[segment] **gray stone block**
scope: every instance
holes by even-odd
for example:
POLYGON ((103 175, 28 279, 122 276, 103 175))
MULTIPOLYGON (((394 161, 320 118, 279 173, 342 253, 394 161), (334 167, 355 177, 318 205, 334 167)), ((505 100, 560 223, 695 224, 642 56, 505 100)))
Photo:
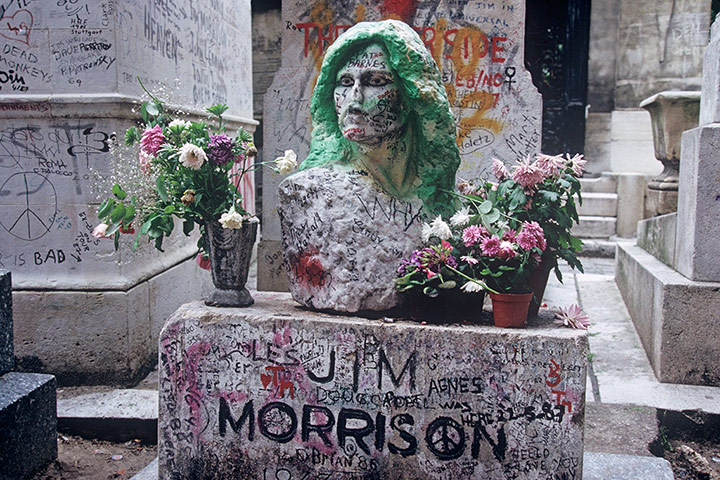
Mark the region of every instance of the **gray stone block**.
POLYGON ((0 376, 13 369, 14 365, 13 330, 12 295, 12 289, 11 272, 0 269, 0 376))
POLYGON ((655 374, 661 382, 703 385, 720 386, 720 345, 717 341, 720 336, 720 325, 717 321, 717 314, 720 310, 720 283, 691 281, 638 246, 619 244, 616 255, 616 281, 655 374))
POLYGON ((667 265, 673 267, 674 265, 677 213, 673 213, 639 221, 637 228, 637 244, 645 250, 667 265))
POLYGON ((584 216, 597 216, 614 217, 617 213, 618 197, 616 193, 583 192, 582 196, 583 200, 583 204, 578 206, 578 214, 584 216))
POLYGON ((585 216, 579 216, 579 220, 578 224, 574 225, 572 229, 572 234, 582 238, 609 238, 615 234, 616 217, 585 216))
POLYGON ((41 374, 28 374, 12 372, 0 377, 0 451, 0 480, 12 480, 25 478, 57 457, 56 383, 54 376, 41 374))
POLYGON ((522 330, 491 327, 489 315, 478 312, 479 324, 422 325, 400 320, 393 322, 311 312, 298 308, 287 293, 258 292, 254 306, 242 309, 212 308, 198 302, 183 305, 167 322, 160 338, 159 421, 159 479, 200 478, 353 478, 402 479, 433 478, 482 479, 581 478, 582 464, 587 344, 587 332, 555 327, 546 315, 522 330))
POLYGON ((582 478, 584 480, 674 480, 674 476, 669 462, 662 458, 646 456, 638 456, 589 452, 584 454, 584 470, 582 478))
POLYGON ((720 282, 720 262, 717 255, 717 249, 720 238, 717 227, 720 222, 720 197, 717 187, 720 183, 720 172, 718 168, 717 147, 720 143, 720 123, 685 131, 682 138, 682 144, 677 224, 678 235, 675 244, 676 269, 691 280, 699 281, 720 282))

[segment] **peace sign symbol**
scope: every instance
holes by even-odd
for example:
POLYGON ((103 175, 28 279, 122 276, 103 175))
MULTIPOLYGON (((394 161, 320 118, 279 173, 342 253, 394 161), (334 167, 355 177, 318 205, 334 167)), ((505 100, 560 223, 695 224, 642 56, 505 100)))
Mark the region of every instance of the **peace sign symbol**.
POLYGON ((297 428, 297 417, 291 407, 286 404, 279 402, 271 402, 264 406, 258 413, 258 425, 261 433, 267 437, 280 443, 285 443, 290 441, 293 437, 297 428))
POLYGON ((450 417, 438 417, 429 425, 426 431, 426 441, 430 450, 441 460, 448 460, 455 459, 461 456, 465 447, 465 432, 462 426, 450 417))
POLYGON ((55 220, 57 208, 57 194, 54 186, 46 176, 32 172, 20 172, 12 175, 0 186, 0 199, 4 199, 3 208, 0 212, 0 226, 11 235, 23 240, 33 241, 49 232, 55 220))

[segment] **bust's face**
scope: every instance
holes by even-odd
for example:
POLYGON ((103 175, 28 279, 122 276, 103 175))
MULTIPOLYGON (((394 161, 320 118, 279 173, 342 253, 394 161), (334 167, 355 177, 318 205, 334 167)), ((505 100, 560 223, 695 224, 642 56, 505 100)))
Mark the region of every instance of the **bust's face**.
POLYGON ((342 133, 346 139, 366 145, 379 145, 388 135, 402 128, 401 107, 398 89, 395 84, 394 75, 387 64, 385 50, 377 44, 372 44, 355 54, 337 74, 334 96, 339 125, 342 133))

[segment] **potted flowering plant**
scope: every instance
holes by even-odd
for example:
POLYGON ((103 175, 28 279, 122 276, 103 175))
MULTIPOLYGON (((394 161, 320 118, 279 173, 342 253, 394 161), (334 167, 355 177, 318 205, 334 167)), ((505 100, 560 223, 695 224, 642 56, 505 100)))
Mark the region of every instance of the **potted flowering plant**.
POLYGON ((498 159, 493 159, 493 172, 498 182, 487 181, 477 186, 462 182, 458 187, 460 192, 476 199, 488 200, 505 215, 508 228, 518 230, 524 223, 535 222, 542 228, 546 243, 540 262, 528 281, 532 284, 535 295, 530 312, 531 317, 536 315, 543 295, 549 272, 554 268, 557 278, 562 282, 562 276, 558 266, 558 259, 564 259, 571 268, 582 271, 582 265, 577 256, 582 247, 582 241, 571 233, 571 229, 579 220, 577 212, 576 201, 582 203, 580 177, 584 170, 585 161, 581 155, 551 155, 539 154, 534 159, 528 158, 512 166, 510 170, 498 159))
MULTIPOLYGON (((155 187, 149 198, 142 199, 119 184, 113 184, 111 197, 105 199, 99 206, 98 215, 101 222, 92 233, 97 237, 113 237, 117 249, 120 234, 131 234, 138 230, 134 244, 136 248, 141 236, 147 236, 161 252, 164 238, 173 232, 176 218, 182 222, 182 232, 188 236, 197 224, 201 233, 198 243, 200 254, 209 259, 215 290, 206 302, 211 305, 236 306, 248 306, 254 302, 244 286, 247 278, 251 250, 255 240, 258 221, 243 208, 239 187, 245 175, 270 162, 252 163, 252 159, 257 153, 250 134, 241 128, 234 139, 228 135, 223 113, 229 108, 225 105, 215 105, 207 109, 216 122, 174 120, 161 100, 148 93, 152 100, 143 103, 141 110, 142 121, 140 128, 130 127, 125 134, 125 142, 128 147, 140 142, 137 167, 142 173, 152 179, 155 187)), ((285 156, 275 160, 273 169, 280 173, 289 173, 297 166, 294 152, 288 150, 285 156)))

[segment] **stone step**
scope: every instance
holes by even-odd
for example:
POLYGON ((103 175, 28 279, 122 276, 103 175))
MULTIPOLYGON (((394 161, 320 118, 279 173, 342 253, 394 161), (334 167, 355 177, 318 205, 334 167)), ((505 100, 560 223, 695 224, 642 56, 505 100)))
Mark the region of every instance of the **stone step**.
POLYGON ((584 192, 582 195, 583 201, 582 205, 578 205, 578 214, 582 216, 592 216, 615 217, 617 213, 618 198, 616 193, 584 192))
POLYGON ((617 189, 617 181, 616 176, 608 173, 603 173, 600 177, 594 178, 582 178, 580 179, 583 196, 587 193, 615 193, 617 189))
POLYGON ((615 235, 616 219, 615 217, 603 216, 579 216, 579 224, 572 229, 572 234, 581 238, 608 238, 615 235))

